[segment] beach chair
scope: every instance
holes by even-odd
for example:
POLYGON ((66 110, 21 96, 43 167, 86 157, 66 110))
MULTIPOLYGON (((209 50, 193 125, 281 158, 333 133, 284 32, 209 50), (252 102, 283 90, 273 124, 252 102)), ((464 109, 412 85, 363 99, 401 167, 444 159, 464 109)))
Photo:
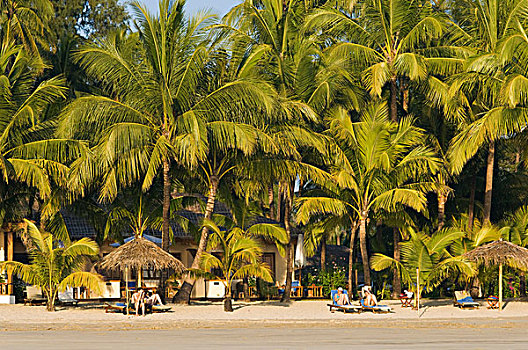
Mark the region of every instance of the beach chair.
MULTIPOLYGON (((122 302, 118 302, 114 304, 106 303, 105 304, 105 313, 114 312, 118 312, 126 314, 126 304, 122 302)), ((130 308, 131 310, 133 309, 131 308, 130 308)))
POLYGON ((381 305, 369 306, 365 304, 365 299, 361 299, 360 302, 360 306, 361 304, 362 311, 371 311, 374 313, 388 313, 392 312, 392 309, 387 305, 381 305))
POLYGON ((42 305, 47 303, 47 300, 43 295, 40 287, 36 286, 26 286, 26 298, 24 298, 24 305, 28 305, 33 306, 38 305, 42 305))
POLYGON ((467 291, 455 291, 455 295, 454 306, 463 309, 478 309, 480 305, 479 303, 474 301, 473 299, 467 291))
MULTIPOLYGON (((338 305, 335 300, 335 295, 337 294, 337 290, 331 290, 331 292, 332 304, 328 304, 326 305, 330 307, 329 311, 333 313, 335 309, 342 311, 345 313, 349 312, 353 312, 360 313, 362 310, 361 306, 348 304, 350 305, 338 305)), ((343 291, 344 294, 348 295, 346 290, 343 291)))
POLYGON ((168 312, 172 309, 171 308, 170 306, 162 305, 153 305, 152 308, 152 312, 155 313, 159 313, 168 312))
POLYGON ((73 294, 71 290, 66 290, 65 292, 59 293, 58 294, 58 300, 61 305, 68 305, 77 306, 79 301, 73 298, 73 294))

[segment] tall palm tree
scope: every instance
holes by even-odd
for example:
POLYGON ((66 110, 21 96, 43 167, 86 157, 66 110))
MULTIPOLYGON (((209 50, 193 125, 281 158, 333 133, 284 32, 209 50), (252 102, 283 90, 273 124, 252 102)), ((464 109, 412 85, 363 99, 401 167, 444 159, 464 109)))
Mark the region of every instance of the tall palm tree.
POLYGON ((55 303, 58 293, 69 287, 86 287, 97 293, 102 291, 100 285, 102 281, 101 275, 83 271, 87 257, 97 256, 99 249, 98 245, 88 238, 83 238, 72 243, 67 236, 59 238, 51 233, 41 231, 31 222, 26 219, 28 242, 26 247, 29 253, 30 263, 26 264, 14 261, 0 262, 0 268, 5 270, 9 273, 18 274, 25 282, 42 288, 47 298, 47 311, 55 311, 55 303))
POLYGON ((213 16, 201 14, 191 18, 185 16, 184 10, 185 1, 162 0, 159 4, 159 15, 152 15, 145 6, 134 1, 133 6, 137 19, 138 32, 125 37, 114 34, 97 45, 91 45, 81 48, 76 56, 82 67, 86 69, 90 76, 102 82, 107 95, 81 97, 73 102, 64 113, 62 132, 88 137, 85 132, 96 135, 94 153, 75 163, 74 178, 82 180, 83 184, 90 183, 97 175, 103 178, 100 199, 111 199, 116 196, 120 187, 141 179, 143 190, 148 190, 157 174, 163 177, 163 211, 162 246, 166 251, 169 246, 169 231, 171 184, 171 164, 179 167, 194 168, 206 157, 208 144, 205 120, 223 120, 227 114, 242 110, 260 112, 267 109, 266 95, 250 82, 241 80, 217 85, 206 84, 210 51, 207 46, 205 26, 211 22, 213 16))
MULTIPOLYGON (((302 181, 310 179, 303 176, 308 172, 313 172, 305 166, 307 162, 306 153, 300 151, 315 147, 319 152, 323 145, 311 131, 319 129, 320 115, 339 101, 352 108, 357 108, 361 94, 355 89, 354 78, 346 69, 345 61, 339 59, 327 60, 319 44, 312 37, 304 36, 301 31, 305 17, 313 10, 312 2, 297 0, 288 0, 280 2, 271 0, 247 0, 232 9, 225 17, 223 23, 215 27, 231 34, 231 39, 235 46, 247 48, 241 56, 245 61, 245 67, 240 72, 241 76, 264 77, 274 88, 277 93, 278 109, 275 113, 276 117, 270 125, 270 133, 275 136, 282 153, 272 159, 266 159, 259 163, 263 169, 275 169, 279 171, 258 171, 268 196, 268 206, 277 208, 277 220, 283 221, 290 238, 293 227, 292 212, 294 181, 300 176, 302 181)), ((289 301, 293 265, 293 241, 288 245, 286 287, 282 301, 289 301)))
MULTIPOLYGON (((426 202, 425 193, 433 189, 433 185, 425 175, 434 173, 438 168, 439 162, 432 150, 423 144, 423 131, 413 126, 411 120, 403 119, 398 123, 390 122, 386 104, 373 104, 362 114, 359 122, 354 122, 346 111, 340 111, 331 119, 329 133, 335 141, 335 163, 332 168, 332 175, 336 186, 325 196, 299 198, 298 220, 305 224, 313 214, 328 214, 340 217, 348 217, 351 224, 358 219, 360 244, 365 284, 371 284, 369 261, 367 247, 367 222, 373 213, 382 209, 390 212, 399 209, 402 205, 420 211, 424 211, 426 202)), ((321 186, 331 189, 329 183, 321 186)))
POLYGON ((465 125, 453 141, 453 149, 449 154, 454 172, 459 173, 467 160, 473 156, 480 147, 487 144, 488 150, 484 205, 484 221, 489 223, 491 214, 493 179, 496 141, 502 137, 521 130, 526 122, 526 114, 522 108, 522 95, 526 93, 526 85, 522 84, 523 64, 519 64, 517 58, 521 57, 519 47, 523 45, 524 30, 523 25, 528 17, 528 2, 521 0, 511 0, 505 1, 489 0, 481 1, 466 0, 457 2, 457 18, 469 41, 467 45, 471 47, 477 52, 466 60, 464 72, 455 76, 451 88, 451 96, 463 94, 461 113, 465 125))
POLYGON ((441 55, 449 51, 444 48, 435 49, 435 41, 447 33, 448 22, 445 16, 435 11, 430 1, 392 0, 365 0, 361 1, 341 1, 337 6, 332 2, 311 14, 306 20, 305 29, 327 36, 332 40, 338 37, 338 42, 330 48, 332 54, 350 59, 364 69, 362 74, 364 84, 372 96, 381 97, 385 86, 389 88, 389 103, 390 117, 392 121, 398 121, 398 98, 402 95, 402 105, 404 112, 408 112, 410 82, 419 83, 425 82, 429 74, 449 71, 456 67, 457 62, 441 55))

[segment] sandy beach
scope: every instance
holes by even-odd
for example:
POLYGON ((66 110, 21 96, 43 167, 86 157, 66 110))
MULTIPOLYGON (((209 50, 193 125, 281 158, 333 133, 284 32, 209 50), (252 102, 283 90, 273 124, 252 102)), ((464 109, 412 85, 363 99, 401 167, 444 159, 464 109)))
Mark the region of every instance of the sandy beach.
POLYGON ((444 348, 488 349, 504 346, 513 349, 526 349, 528 340, 528 302, 510 301, 502 312, 487 309, 485 303, 479 310, 462 310, 455 308, 449 300, 425 300, 419 315, 417 311, 401 308, 398 301, 386 301, 396 312, 389 314, 375 314, 369 313, 355 314, 329 313, 326 301, 298 301, 285 305, 275 302, 235 303, 235 312, 224 313, 221 303, 199 302, 190 306, 172 305, 173 312, 136 317, 104 312, 100 305, 87 305, 76 308, 59 309, 54 313, 49 313, 42 306, 0 305, 0 333, 3 345, 9 345, 9 349, 27 349, 33 342, 43 349, 57 349, 57 340, 62 339, 69 349, 84 349, 96 344, 93 348, 104 349, 116 348, 117 344, 126 344, 129 349, 142 348, 154 345, 159 348, 167 348, 176 343, 183 347, 208 348, 214 347, 229 348, 247 347, 256 348, 311 348, 315 343, 320 348, 343 348, 358 344, 365 348, 444 348))

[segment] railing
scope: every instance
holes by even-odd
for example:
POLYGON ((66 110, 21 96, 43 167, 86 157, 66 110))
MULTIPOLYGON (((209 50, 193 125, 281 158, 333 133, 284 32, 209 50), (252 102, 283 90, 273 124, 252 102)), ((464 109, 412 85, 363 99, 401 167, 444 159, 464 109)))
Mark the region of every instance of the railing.
POLYGON ((12 283, 0 283, 0 295, 10 295, 12 290, 12 283))

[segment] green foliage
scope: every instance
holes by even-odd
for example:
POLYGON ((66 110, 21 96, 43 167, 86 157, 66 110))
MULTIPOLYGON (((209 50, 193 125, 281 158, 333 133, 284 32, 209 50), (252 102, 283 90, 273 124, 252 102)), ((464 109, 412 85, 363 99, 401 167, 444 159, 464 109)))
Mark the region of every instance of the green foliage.
POLYGON ((68 287, 87 287, 96 293, 100 293, 102 280, 99 275, 83 270, 87 257, 96 256, 99 252, 99 248, 95 242, 87 238, 74 242, 58 240, 53 234, 41 231, 31 222, 26 220, 27 229, 26 233, 28 242, 26 246, 31 264, 24 264, 19 262, 11 261, 0 263, 0 268, 9 273, 18 275, 25 282, 40 287, 47 298, 47 311, 54 311, 55 301, 59 292, 63 291, 68 287))
POLYGON ((323 294, 328 297, 330 297, 330 292, 340 287, 343 288, 347 285, 347 279, 345 269, 341 267, 335 267, 319 271, 315 276, 309 273, 303 278, 302 285, 307 286, 314 284, 318 286, 323 286, 323 294))

